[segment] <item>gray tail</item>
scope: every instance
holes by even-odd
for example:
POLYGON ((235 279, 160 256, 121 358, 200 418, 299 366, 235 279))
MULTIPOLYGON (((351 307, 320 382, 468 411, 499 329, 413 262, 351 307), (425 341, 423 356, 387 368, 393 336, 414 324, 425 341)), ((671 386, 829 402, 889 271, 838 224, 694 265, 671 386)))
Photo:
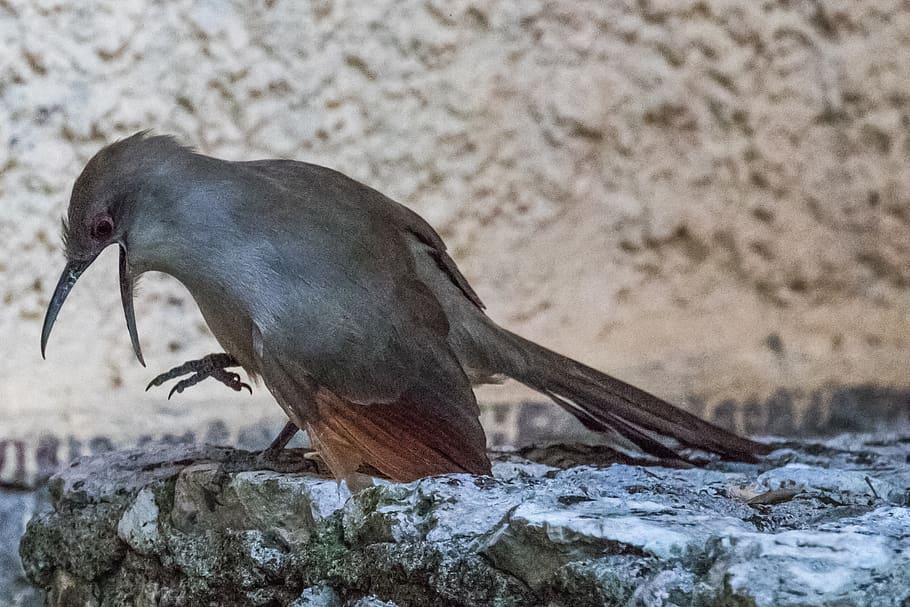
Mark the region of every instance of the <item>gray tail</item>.
POLYGON ((514 379, 544 394, 571 413, 589 429, 602 432, 615 432, 630 441, 643 451, 656 457, 686 460, 678 451, 679 446, 715 453, 726 459, 755 463, 757 455, 767 454, 771 449, 766 445, 741 437, 682 410, 642 390, 500 328, 504 337, 512 346, 512 353, 503 372, 514 379), (669 445, 668 438, 676 441, 678 446, 669 445))

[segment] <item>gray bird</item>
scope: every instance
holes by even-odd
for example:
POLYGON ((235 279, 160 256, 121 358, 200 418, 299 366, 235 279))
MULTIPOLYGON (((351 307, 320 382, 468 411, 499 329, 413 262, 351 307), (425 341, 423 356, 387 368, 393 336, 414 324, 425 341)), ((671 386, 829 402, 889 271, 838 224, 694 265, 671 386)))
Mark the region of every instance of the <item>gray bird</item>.
POLYGON ((205 377, 213 377, 238 390, 248 386, 226 368, 239 365, 254 379, 260 376, 290 420, 272 447, 281 448, 298 428, 304 430, 337 479, 349 478, 364 463, 399 482, 446 472, 491 473, 472 385, 510 377, 546 395, 578 418, 588 428, 609 433, 659 458, 685 459, 684 448, 703 450, 731 459, 751 461, 769 449, 693 416, 652 395, 501 328, 485 314, 483 304, 450 257, 441 238, 420 216, 380 193, 331 169, 292 160, 227 161, 199 154, 170 137, 141 133, 102 148, 90 161, 75 182, 63 230, 67 263, 48 307, 41 339, 42 356, 57 313, 79 277, 107 245, 119 244, 121 299, 136 357, 142 362, 132 303, 134 278, 150 270, 172 275, 187 287, 225 353, 190 362, 156 378, 151 385, 188 373, 195 374, 174 387, 179 391, 205 377))

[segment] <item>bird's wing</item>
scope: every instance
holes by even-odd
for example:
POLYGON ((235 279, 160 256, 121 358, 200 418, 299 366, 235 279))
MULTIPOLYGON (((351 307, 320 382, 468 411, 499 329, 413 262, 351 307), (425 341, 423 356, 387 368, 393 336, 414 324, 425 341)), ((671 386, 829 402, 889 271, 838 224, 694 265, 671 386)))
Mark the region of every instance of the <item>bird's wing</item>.
POLYGON ((394 480, 406 482, 430 475, 455 472, 490 474, 490 464, 486 454, 485 439, 476 411, 476 403, 463 375, 450 385, 451 378, 439 378, 440 374, 419 370, 422 379, 392 400, 371 403, 353 401, 340 395, 344 388, 321 386, 296 360, 264 336, 259 354, 263 376, 272 393, 298 426, 305 428, 337 479, 347 479, 362 464, 368 464, 394 480))
POLYGON ((267 383, 285 407, 304 407, 300 421, 340 441, 352 444, 367 462, 399 479, 446 471, 489 472, 484 436, 478 420, 479 411, 468 379, 448 344, 449 323, 444 310, 430 289, 418 279, 408 239, 420 236, 407 225, 408 217, 384 196, 336 173, 298 163, 259 163, 258 171, 270 177, 276 188, 263 188, 265 205, 254 211, 271 217, 269 238, 261 238, 269 264, 281 287, 260 298, 261 309, 252 311, 260 337, 260 367, 267 383), (309 403, 300 402, 309 393, 309 403))
POLYGON ((435 325, 409 311, 433 309, 433 301, 415 302, 414 297, 401 294, 397 308, 383 307, 385 317, 349 315, 337 348, 314 355, 307 342, 314 336, 305 332, 285 331, 274 325, 263 330, 256 353, 264 381, 294 422, 306 429, 338 479, 347 478, 364 462, 397 481, 408 481, 428 475, 452 472, 490 474, 484 434, 478 418, 479 411, 469 381, 435 325))
POLYGON ((283 193, 274 200, 292 222, 301 208, 307 209, 307 221, 319 221, 326 224, 337 223, 341 215, 353 224, 359 219, 379 220, 385 227, 394 227, 400 237, 414 238, 424 244, 439 268, 478 309, 484 309, 484 305, 448 253, 445 243, 432 226, 414 211, 379 192, 334 170, 316 165, 289 160, 262 160, 257 161, 234 163, 261 180, 265 180, 277 191, 283 193))

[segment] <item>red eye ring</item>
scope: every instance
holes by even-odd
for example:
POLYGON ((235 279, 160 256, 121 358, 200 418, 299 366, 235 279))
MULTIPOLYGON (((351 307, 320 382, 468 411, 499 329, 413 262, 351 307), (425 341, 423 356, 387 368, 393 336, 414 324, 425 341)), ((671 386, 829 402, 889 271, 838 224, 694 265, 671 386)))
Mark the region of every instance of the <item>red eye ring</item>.
POLYGON ((94 220, 91 230, 91 235, 94 240, 99 241, 107 240, 113 233, 114 227, 113 220, 110 216, 105 214, 98 217, 94 220))

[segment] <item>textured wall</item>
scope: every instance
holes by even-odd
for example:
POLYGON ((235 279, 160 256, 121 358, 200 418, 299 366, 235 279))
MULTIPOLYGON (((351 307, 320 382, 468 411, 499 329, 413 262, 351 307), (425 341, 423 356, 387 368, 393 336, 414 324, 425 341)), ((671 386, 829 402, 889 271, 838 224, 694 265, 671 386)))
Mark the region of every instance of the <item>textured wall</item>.
MULTIPOLYGON (((706 0, 620 1, 283 1, 189 2, 6 0, 0 2, 0 349, 0 436, 159 434, 224 419, 228 431, 280 413, 261 390, 252 400, 213 385, 165 404, 164 393, 141 393, 152 373, 216 349, 187 293, 170 278, 149 275, 137 299, 137 315, 149 369, 143 370, 131 355, 116 289, 116 255, 111 251, 83 278, 58 320, 46 363, 37 354, 41 316, 62 264, 57 229, 74 177, 101 145, 145 127, 176 134, 205 152, 230 158, 288 156, 333 166, 412 206, 436 226, 496 319, 513 329, 673 399, 701 398, 711 407, 725 398, 764 399, 782 387, 807 393, 831 385, 905 386, 910 334, 910 12, 904 2, 706 0)), ((508 389, 483 398, 514 397, 508 389)))

